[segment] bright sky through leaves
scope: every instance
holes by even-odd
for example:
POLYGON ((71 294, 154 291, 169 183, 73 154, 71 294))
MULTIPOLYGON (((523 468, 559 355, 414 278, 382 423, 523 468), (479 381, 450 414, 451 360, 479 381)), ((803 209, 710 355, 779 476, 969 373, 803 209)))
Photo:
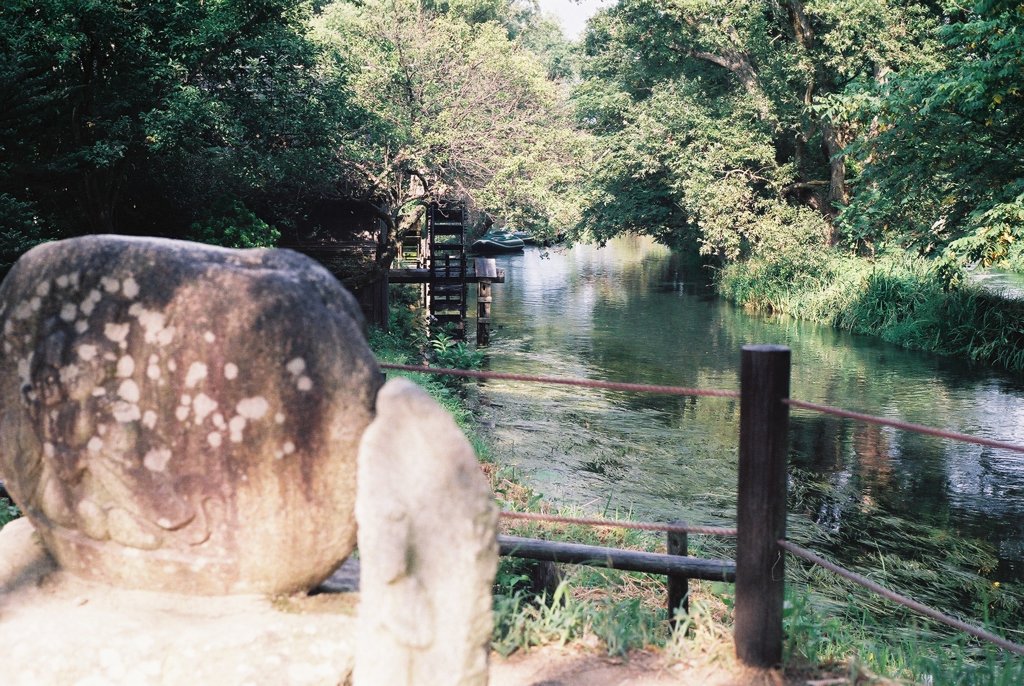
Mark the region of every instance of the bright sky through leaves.
POLYGON ((583 0, 575 2, 571 0, 541 0, 540 5, 543 12, 555 15, 562 25, 565 33, 570 39, 575 40, 581 36, 587 20, 600 9, 613 4, 613 0, 583 0))

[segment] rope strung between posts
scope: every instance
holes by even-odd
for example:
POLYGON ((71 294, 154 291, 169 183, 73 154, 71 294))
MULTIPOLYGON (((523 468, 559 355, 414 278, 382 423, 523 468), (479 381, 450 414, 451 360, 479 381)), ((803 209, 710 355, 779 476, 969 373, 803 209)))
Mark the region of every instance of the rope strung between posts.
POLYGON ((800 546, 786 540, 779 540, 778 545, 795 556, 811 562, 864 587, 873 592, 891 601, 959 630, 981 639, 988 641, 1009 652, 1024 655, 1024 646, 1007 640, 995 634, 945 614, 910 598, 894 592, 861 575, 841 567, 800 546))
POLYGON ((737 536, 737 529, 733 528, 692 525, 681 523, 662 523, 634 522, 596 518, 582 518, 534 513, 503 511, 500 514, 503 519, 572 524, 591 526, 613 527, 637 530, 725 536, 737 536))
POLYGON ((723 390, 690 388, 676 386, 624 383, 562 377, 557 377, 443 368, 385 363, 379 363, 380 368, 414 372, 458 376, 472 378, 532 382, 609 390, 669 395, 735 398, 739 398, 739 392, 723 390))
POLYGON ((897 420, 883 418, 824 405, 802 401, 790 398, 782 400, 792 407, 799 408, 894 428, 942 438, 1024 453, 1024 446, 1018 445, 1012 443, 979 437, 897 420))
MULTIPOLYGON (((729 398, 736 399, 740 397, 739 392, 719 389, 704 389, 665 385, 654 385, 601 381, 585 379, 440 368, 389 363, 380 363, 380 368, 413 372, 466 377, 472 378, 532 382, 610 390, 668 395, 729 398)), ((1024 446, 1004 441, 995 440, 893 419, 888 419, 835 407, 789 398, 782 401, 792 407, 841 417, 937 437, 989 447, 1024 453, 1024 446)))

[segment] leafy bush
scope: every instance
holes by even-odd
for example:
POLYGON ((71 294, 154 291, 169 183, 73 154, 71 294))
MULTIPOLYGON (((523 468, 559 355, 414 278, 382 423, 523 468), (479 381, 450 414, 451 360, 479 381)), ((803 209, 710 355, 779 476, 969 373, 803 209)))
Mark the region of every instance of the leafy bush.
POLYGON ((231 248, 249 248, 272 247, 280 237, 280 231, 266 223, 239 201, 234 201, 218 215, 192 224, 190 234, 191 239, 201 242, 231 248))

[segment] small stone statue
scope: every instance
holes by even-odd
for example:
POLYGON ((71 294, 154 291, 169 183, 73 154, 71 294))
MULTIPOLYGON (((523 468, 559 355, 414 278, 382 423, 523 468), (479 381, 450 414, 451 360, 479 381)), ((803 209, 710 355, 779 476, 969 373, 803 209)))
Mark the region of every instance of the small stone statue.
POLYGON ((356 504, 361 572, 361 589, 354 678, 354 686, 481 686, 487 683, 487 658, 492 628, 491 610, 493 581, 497 566, 497 507, 472 449, 448 413, 417 386, 404 378, 388 381, 377 398, 377 416, 364 435, 359 452, 359 483, 356 504))

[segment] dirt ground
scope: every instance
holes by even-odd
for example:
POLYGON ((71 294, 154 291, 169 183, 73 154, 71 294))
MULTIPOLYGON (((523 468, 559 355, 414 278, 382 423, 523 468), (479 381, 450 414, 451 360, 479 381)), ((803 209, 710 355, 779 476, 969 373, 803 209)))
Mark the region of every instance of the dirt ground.
POLYGON ((734 666, 715 663, 683 662, 672 663, 659 653, 635 652, 627 658, 614 658, 591 651, 570 647, 548 646, 505 658, 492 654, 489 686, 857 686, 893 684, 861 673, 850 676, 842 669, 826 672, 783 674, 776 671, 740 670, 734 666))

